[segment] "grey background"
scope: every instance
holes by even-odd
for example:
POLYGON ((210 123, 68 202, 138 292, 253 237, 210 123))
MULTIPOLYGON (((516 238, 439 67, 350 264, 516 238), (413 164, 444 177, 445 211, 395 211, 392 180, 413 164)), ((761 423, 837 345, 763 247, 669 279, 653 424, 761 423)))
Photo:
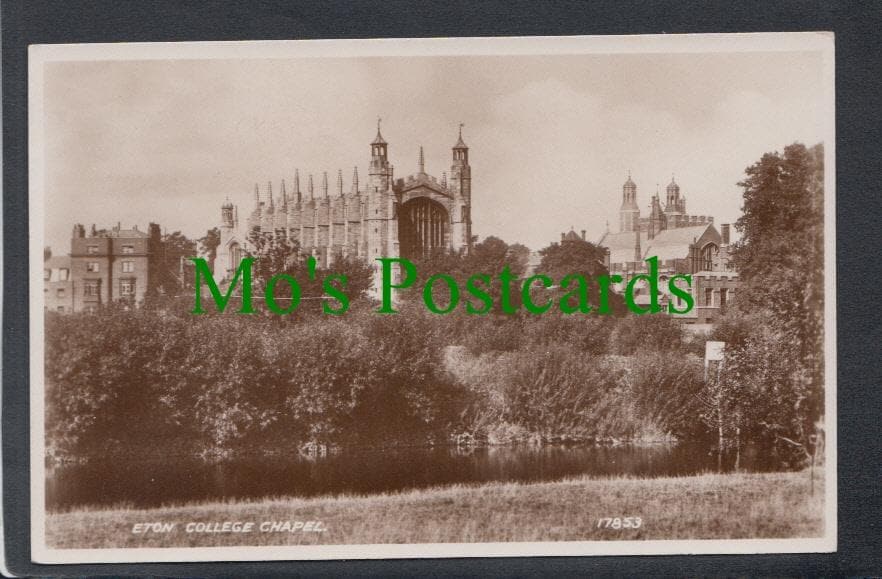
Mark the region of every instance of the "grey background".
POLYGON ((875 307, 882 304, 880 263, 873 259, 880 248, 879 205, 882 92, 882 9, 874 2, 710 2, 688 1, 646 3, 631 1, 562 2, 449 1, 430 3, 379 0, 353 2, 259 1, 247 2, 142 0, 73 2, 8 0, 0 9, 3 81, 3 189, 4 247, 2 440, 7 564, 14 573, 26 575, 206 575, 304 574, 525 576, 530 575, 769 575, 850 576, 882 573, 882 387, 882 327, 875 307), (495 559, 464 559, 266 563, 42 566, 29 563, 27 163, 27 44, 41 43, 234 40, 320 38, 423 37, 792 31, 832 30, 836 33, 838 334, 839 550, 836 554, 495 559))

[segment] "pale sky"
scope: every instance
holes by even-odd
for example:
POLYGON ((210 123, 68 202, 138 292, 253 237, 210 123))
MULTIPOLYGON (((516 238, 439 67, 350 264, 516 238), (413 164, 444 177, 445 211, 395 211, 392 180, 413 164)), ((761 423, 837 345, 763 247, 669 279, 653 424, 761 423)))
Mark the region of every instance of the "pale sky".
POLYGON ((754 53, 440 57, 52 62, 45 67, 46 242, 57 255, 69 252, 72 223, 133 226, 153 221, 197 239, 220 221, 220 206, 227 195, 238 206, 241 220, 252 210, 254 182, 264 191, 270 179, 276 194, 282 177, 290 185, 297 167, 305 187, 306 174, 327 172, 333 188, 338 168, 343 170, 346 191, 355 164, 364 181, 379 115, 396 178, 416 172, 419 145, 425 148, 427 172, 438 176, 449 168, 459 122, 470 151, 473 179, 473 232, 481 238, 492 235, 540 249, 574 226, 596 242, 608 221, 616 232, 622 185, 630 169, 644 216, 657 182, 662 192, 674 173, 690 214, 713 215, 717 224, 735 221, 740 214, 742 171, 764 154, 797 140, 810 145, 822 140, 825 128, 820 53, 754 53))

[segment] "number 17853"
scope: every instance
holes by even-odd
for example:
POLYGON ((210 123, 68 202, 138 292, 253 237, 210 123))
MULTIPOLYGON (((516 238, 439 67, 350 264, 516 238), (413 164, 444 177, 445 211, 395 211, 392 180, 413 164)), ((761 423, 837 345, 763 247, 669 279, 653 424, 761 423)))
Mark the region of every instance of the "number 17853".
POLYGON ((641 527, 643 522, 641 517, 604 517, 598 519, 597 528, 608 529, 636 529, 641 527))

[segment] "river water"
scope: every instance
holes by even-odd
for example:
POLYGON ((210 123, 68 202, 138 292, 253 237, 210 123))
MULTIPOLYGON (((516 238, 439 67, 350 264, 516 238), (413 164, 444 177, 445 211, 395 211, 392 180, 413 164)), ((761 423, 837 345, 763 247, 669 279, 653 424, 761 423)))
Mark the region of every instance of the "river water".
MULTIPOLYGON (((447 447, 360 451, 350 451, 312 459, 303 456, 239 458, 221 462, 207 462, 196 459, 172 459, 151 461, 115 460, 98 461, 52 468, 47 471, 47 507, 51 510, 66 510, 80 506, 128 506, 141 508, 195 501, 291 496, 304 497, 341 494, 368 494, 461 483, 472 484, 496 481, 549 481, 571 476, 588 475, 597 477, 623 475, 643 477, 692 474, 718 471, 717 454, 704 446, 689 445, 605 446, 526 446, 462 449, 447 447)), ((747 448, 740 456, 739 470, 757 472, 783 469, 783 465, 765 453, 747 448)), ((723 458, 722 470, 729 471, 735 467, 735 456, 723 458)))

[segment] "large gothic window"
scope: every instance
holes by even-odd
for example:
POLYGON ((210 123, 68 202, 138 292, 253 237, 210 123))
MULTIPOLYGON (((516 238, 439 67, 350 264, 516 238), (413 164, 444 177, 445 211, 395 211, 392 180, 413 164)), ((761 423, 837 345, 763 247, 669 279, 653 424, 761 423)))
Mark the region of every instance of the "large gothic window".
POLYGON ((446 210, 438 203, 424 197, 420 197, 403 204, 399 212, 399 235, 400 251, 403 257, 410 258, 418 258, 427 256, 437 249, 446 247, 449 218, 446 210))

